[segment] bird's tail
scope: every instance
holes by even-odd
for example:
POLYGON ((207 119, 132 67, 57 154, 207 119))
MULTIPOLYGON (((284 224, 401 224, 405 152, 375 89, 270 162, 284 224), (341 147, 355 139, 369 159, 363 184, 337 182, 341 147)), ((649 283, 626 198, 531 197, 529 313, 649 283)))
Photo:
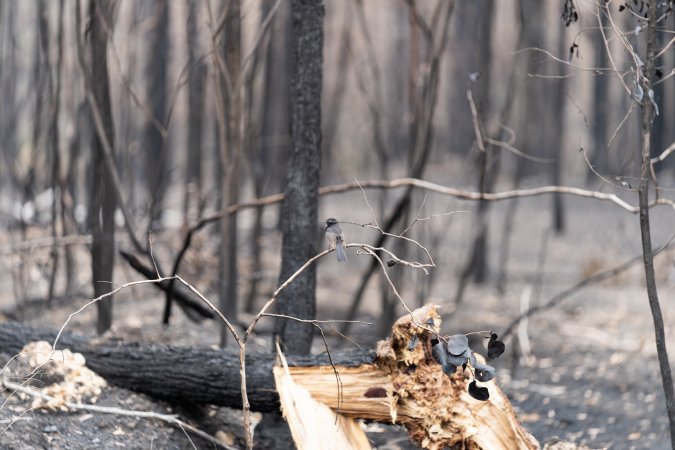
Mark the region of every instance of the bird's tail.
POLYGON ((347 258, 344 245, 341 241, 336 244, 336 248, 337 260, 340 262, 347 262, 347 258))

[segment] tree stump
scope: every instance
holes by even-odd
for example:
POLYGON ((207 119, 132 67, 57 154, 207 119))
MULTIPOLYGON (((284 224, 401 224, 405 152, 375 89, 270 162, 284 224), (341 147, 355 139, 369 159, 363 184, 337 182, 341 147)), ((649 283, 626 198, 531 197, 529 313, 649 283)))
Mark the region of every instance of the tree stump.
POLYGON ((411 440, 426 449, 458 448, 475 449, 539 449, 539 444, 519 423, 507 398, 493 380, 485 384, 491 395, 487 401, 478 401, 468 394, 469 375, 460 369, 451 377, 447 376, 431 355, 429 341, 433 335, 417 324, 425 324, 432 318, 437 331, 441 322, 436 305, 427 305, 399 319, 393 326, 391 338, 378 344, 375 363, 351 367, 314 366, 289 368, 294 382, 308 390, 314 398, 344 416, 405 425, 411 440), (419 340, 411 351, 409 346, 413 339, 419 340), (334 369, 340 374, 338 383, 334 369))

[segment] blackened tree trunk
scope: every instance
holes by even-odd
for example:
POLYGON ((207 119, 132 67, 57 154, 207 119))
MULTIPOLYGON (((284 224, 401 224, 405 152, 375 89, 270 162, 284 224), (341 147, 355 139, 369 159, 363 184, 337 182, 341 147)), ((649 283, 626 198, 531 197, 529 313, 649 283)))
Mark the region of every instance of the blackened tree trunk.
MULTIPOLYGON (((287 184, 282 210, 282 266, 279 280, 281 284, 302 265, 315 254, 318 223, 318 191, 321 155, 321 105, 324 7, 322 0, 292 0, 293 27, 292 32, 293 51, 295 55, 295 66, 293 71, 291 105, 291 152, 288 168, 287 184)), ((314 319, 316 304, 315 298, 316 272, 313 265, 301 275, 282 292, 278 300, 279 313, 303 319, 314 319)), ((275 327, 275 335, 279 337, 285 352, 292 354, 308 354, 311 349, 313 327, 309 324, 296 321, 279 319, 275 327)))
POLYGON ((152 117, 147 117, 143 132, 143 153, 146 159, 145 172, 147 187, 150 197, 150 215, 153 226, 161 219, 164 195, 167 185, 167 174, 168 156, 166 146, 166 134, 165 130, 167 87, 167 71, 169 51, 168 31, 169 27, 169 5, 167 0, 155 0, 154 11, 154 27, 150 33, 149 45, 147 51, 148 56, 146 61, 145 76, 147 97, 151 111, 152 117))
MULTIPOLYGON (((199 56, 199 30, 197 26, 198 16, 198 2, 190 1, 187 6, 188 10, 188 16, 186 21, 187 55, 187 65, 190 75, 188 84, 187 105, 187 138, 185 150, 186 156, 183 201, 183 225, 187 228, 191 222, 201 217, 203 206, 203 185, 202 168, 203 158, 202 141, 204 113, 204 99, 206 71, 206 64, 199 56)), ((169 323, 172 311, 172 295, 175 289, 171 288, 167 292, 162 322, 166 325, 169 323)))
MULTIPOLYGON (((227 10, 224 26, 224 41, 223 56, 225 73, 221 73, 220 83, 223 103, 222 108, 220 132, 220 148, 221 180, 220 184, 222 205, 223 209, 231 204, 237 203, 239 195, 239 159, 241 152, 241 139, 242 107, 241 84, 242 77, 241 62, 241 0, 231 0, 224 6, 227 10)), ((232 322, 237 322, 238 291, 237 286, 237 214, 232 214, 223 218, 220 229, 221 239, 219 269, 219 306, 224 315, 232 322)), ((221 323, 220 334, 221 346, 225 346, 230 331, 221 323)))
POLYGON ((184 220, 187 225, 191 216, 195 218, 200 216, 202 205, 202 190, 203 186, 202 167, 203 152, 202 143, 204 112, 204 98, 206 71, 206 64, 199 57, 199 30, 197 25, 198 17, 197 10, 198 4, 191 0, 188 4, 188 14, 186 25, 188 60, 188 66, 191 73, 188 88, 188 111, 187 154, 184 201, 184 220))
MULTIPOLYGON (((609 77, 604 75, 597 74, 594 78, 593 121, 594 122, 593 133, 594 148, 590 156, 592 164, 596 171, 602 174, 606 174, 610 172, 610 164, 608 142, 609 137, 608 135, 609 125, 608 120, 611 116, 610 85, 609 77)), ((609 64, 608 59, 606 44, 599 31, 596 41, 596 67, 605 67, 609 64)), ((590 168, 587 172, 587 182, 598 181, 596 176, 590 168)), ((599 14, 601 26, 605 27, 607 24, 607 16, 602 12, 599 14)))
MULTIPOLYGON (((116 206, 116 200, 109 169, 105 169, 105 159, 102 140, 98 133, 94 133, 92 141, 92 188, 90 196, 89 222, 93 240, 91 248, 92 264, 92 279, 95 298, 111 291, 112 286, 114 258, 114 214, 116 206)), ((106 54, 107 50, 107 39, 106 28, 111 26, 113 2, 105 0, 90 0, 89 7, 91 71, 93 94, 101 116, 108 141, 114 150, 114 135, 106 54)), ((112 323, 112 303, 110 298, 97 303, 98 314, 96 328, 99 335, 109 329, 112 323)))
MULTIPOLYGON (((52 237, 56 240, 59 236, 59 229, 58 224, 59 218, 63 218, 64 214, 59 214, 59 206, 64 207, 63 194, 63 184, 61 174, 60 134, 58 125, 59 121, 61 86, 61 72, 63 49, 63 11, 64 1, 60 0, 58 7, 58 29, 56 37, 56 62, 52 70, 50 58, 44 58, 48 72, 48 90, 50 98, 48 145, 50 157, 51 179, 51 186, 53 193, 51 209, 52 215, 52 237)), ((52 268, 50 276, 47 299, 49 304, 53 298, 59 265, 59 252, 57 246, 52 247, 52 268)), ((49 54, 47 15, 43 9, 41 21, 44 25, 40 27, 47 30, 47 32, 41 34, 41 45, 45 54, 49 54)), ((62 221, 60 230, 65 231, 66 223, 62 221)))
MULTIPOLYGON (((555 86, 555 93, 552 106, 552 117, 553 123, 558 125, 553 127, 551 132, 553 138, 550 145, 552 162, 549 167, 552 185, 561 185, 562 177, 562 165, 564 152, 562 131, 564 126, 565 118, 565 110, 564 97, 566 90, 566 86, 565 69, 563 65, 557 64, 558 75, 561 77, 553 81, 555 86)), ((553 228, 557 234, 563 233, 565 228, 564 204, 561 194, 557 192, 552 194, 552 218, 553 228)), ((557 52, 560 57, 565 53, 566 41, 565 27, 560 26, 557 39, 557 52)))

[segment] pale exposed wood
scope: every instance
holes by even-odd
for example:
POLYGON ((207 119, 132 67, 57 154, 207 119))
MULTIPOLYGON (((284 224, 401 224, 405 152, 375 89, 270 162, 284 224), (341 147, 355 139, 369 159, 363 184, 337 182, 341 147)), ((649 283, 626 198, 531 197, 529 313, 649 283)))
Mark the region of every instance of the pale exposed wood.
POLYGON ((295 382, 283 355, 279 352, 283 365, 274 367, 274 374, 276 386, 282 407, 283 414, 289 425, 296 447, 301 450, 371 450, 369 441, 363 430, 355 420, 344 415, 333 412, 327 405, 316 400, 306 389, 295 382))

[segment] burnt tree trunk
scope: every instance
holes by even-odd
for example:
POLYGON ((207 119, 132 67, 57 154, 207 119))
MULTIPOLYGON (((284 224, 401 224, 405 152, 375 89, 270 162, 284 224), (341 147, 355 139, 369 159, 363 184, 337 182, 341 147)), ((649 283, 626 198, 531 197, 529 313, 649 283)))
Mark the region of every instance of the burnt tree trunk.
POLYGON ((204 100, 206 69, 206 64, 198 57, 199 53, 198 4, 194 2, 188 2, 188 14, 186 25, 188 60, 187 66, 191 68, 188 89, 188 119, 186 171, 185 175, 184 212, 184 224, 189 223, 190 219, 195 219, 201 215, 203 197, 202 163, 203 155, 202 144, 204 112, 204 100))
MULTIPOLYGON (((239 372, 239 357, 236 353, 204 347, 182 347, 152 344, 110 342, 91 346, 92 337, 64 332, 56 346, 57 350, 67 348, 84 356, 88 367, 113 384, 166 400, 219 405, 237 408, 242 408, 239 372)), ((246 363, 249 400, 253 411, 268 412, 279 412, 279 403, 274 384, 272 369, 275 364, 275 356, 270 353, 247 354, 246 363)), ((52 344, 57 334, 54 330, 37 329, 15 322, 0 323, 0 352, 9 355, 18 354, 28 342, 44 340, 52 344)), ((348 367, 374 363, 375 351, 332 353, 333 363, 348 367)), ((331 364, 326 354, 316 356, 288 357, 289 364, 295 366, 326 366, 331 364)))
POLYGON ((154 0, 154 28, 150 31, 149 44, 147 51, 148 55, 145 70, 146 91, 152 116, 146 118, 143 133, 143 153, 145 157, 145 169, 147 188, 150 200, 150 210, 151 226, 157 225, 161 218, 163 206, 164 193, 166 189, 168 156, 166 146, 165 124, 167 107, 167 73, 169 54, 169 5, 167 0, 154 0))
MULTIPOLYGON (((321 156, 321 106, 324 8, 322 0, 292 0, 292 40, 295 63, 292 80, 291 111, 291 153, 288 166, 287 183, 282 210, 282 263, 280 277, 281 284, 316 253, 316 238, 318 227, 318 193, 321 156)), ((316 280, 316 266, 311 266, 292 283, 278 296, 278 313, 304 319, 314 319, 316 306, 315 294, 316 280)), ((284 351, 290 354, 306 354, 310 352, 313 333, 313 325, 290 320, 279 319, 275 325, 275 335, 280 338, 284 351)))
MULTIPOLYGON (((91 248, 92 264, 92 280, 95 298, 107 293, 112 289, 114 257, 114 216, 116 201, 110 171, 105 169, 105 159, 102 140, 98 134, 94 132, 92 140, 92 190, 90 196, 89 222, 93 240, 91 248)), ((91 68, 90 75, 93 82, 93 94, 100 113, 107 138, 113 148, 114 136, 106 55, 107 49, 107 35, 105 29, 111 25, 113 2, 102 0, 91 0, 89 4, 89 23, 91 24, 90 43, 91 68)), ((96 328, 98 333, 102 334, 109 329, 112 323, 112 303, 110 298, 97 303, 98 314, 96 328)))
MULTIPOLYGON (((608 120, 611 116, 610 85, 610 81, 608 77, 600 74, 596 74, 593 81, 593 119, 594 125, 592 129, 593 135, 594 148, 590 156, 592 164, 596 171, 602 174, 606 174, 610 172, 610 163, 608 142, 609 136, 609 125, 608 120)), ((595 67, 606 67, 608 63, 608 56, 604 41, 599 31, 596 37, 595 62, 595 67)), ((596 175, 589 168, 586 179, 587 183, 592 182, 597 182, 596 175)), ((599 15, 601 26, 606 27, 608 19, 602 11, 599 15)))
MULTIPOLYGON (((553 81, 555 88, 551 110, 552 122, 557 125, 552 127, 552 135, 549 158, 553 160, 549 167, 549 171, 552 185, 562 185, 563 160, 564 152, 562 131, 564 127, 565 117, 565 110, 564 97, 566 89, 565 67, 559 64, 556 67, 560 78, 553 81)), ((553 228, 557 234, 562 234, 565 229, 565 222, 564 205, 561 193, 556 192, 552 194, 552 220, 553 228)), ((566 27, 560 26, 557 38, 557 53, 562 56, 565 52, 566 42, 566 27)))
MULTIPOLYGON (((239 194, 238 189, 238 162, 241 152, 241 131, 242 99, 240 82, 242 77, 241 66, 241 8, 240 0, 234 0, 223 4, 223 8, 227 8, 224 26, 224 45, 219 45, 217 59, 218 69, 217 90, 219 94, 219 128, 220 196, 222 209, 237 202, 239 194), (221 61, 224 67, 220 66, 221 61)), ((219 309, 232 323, 237 321, 237 256, 236 252, 237 238, 237 214, 232 214, 223 218, 220 223, 219 286, 219 309)), ((223 324, 220 329, 220 346, 225 346, 229 332, 223 324)))

